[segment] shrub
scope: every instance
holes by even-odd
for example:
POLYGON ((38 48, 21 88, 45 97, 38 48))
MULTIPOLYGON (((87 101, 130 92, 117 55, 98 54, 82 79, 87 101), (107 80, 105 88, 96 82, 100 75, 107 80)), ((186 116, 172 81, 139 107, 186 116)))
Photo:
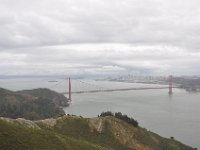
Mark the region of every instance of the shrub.
POLYGON ((115 115, 110 111, 106 111, 108 112, 102 112, 100 115, 100 117, 113 116, 115 115))
POLYGON ((119 119, 124 121, 136 127, 138 127, 138 123, 137 120, 134 119, 129 117, 126 115, 124 115, 120 112, 113 113, 110 111, 106 111, 108 112, 102 112, 100 115, 100 117, 112 116, 119 119))

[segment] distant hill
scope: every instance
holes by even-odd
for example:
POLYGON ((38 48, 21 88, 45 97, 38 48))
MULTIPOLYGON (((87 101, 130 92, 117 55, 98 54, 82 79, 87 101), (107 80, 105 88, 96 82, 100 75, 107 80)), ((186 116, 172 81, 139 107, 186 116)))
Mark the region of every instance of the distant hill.
POLYGON ((35 97, 39 97, 47 99, 51 99, 53 103, 57 105, 57 106, 61 106, 64 107, 69 105, 68 102, 67 98, 62 94, 60 94, 56 92, 49 89, 43 88, 37 88, 39 89, 28 90, 24 90, 16 92, 24 95, 30 95, 35 97))
POLYGON ((106 117, 88 118, 86 119, 81 117, 73 116, 65 116, 53 119, 48 119, 37 121, 32 121, 21 119, 16 119, 0 118, 0 149, 3 150, 42 150, 46 149, 51 150, 196 150, 179 142, 173 139, 167 139, 138 126, 138 128, 122 120, 112 117, 106 117))
POLYGON ((32 120, 43 119, 53 117, 57 117, 65 114, 61 107, 63 106, 67 106, 67 98, 66 98, 62 95, 53 91, 46 89, 40 89, 28 90, 16 92, 11 91, 1 88, 0 89, 0 116, 2 117, 17 118, 24 118, 32 120))

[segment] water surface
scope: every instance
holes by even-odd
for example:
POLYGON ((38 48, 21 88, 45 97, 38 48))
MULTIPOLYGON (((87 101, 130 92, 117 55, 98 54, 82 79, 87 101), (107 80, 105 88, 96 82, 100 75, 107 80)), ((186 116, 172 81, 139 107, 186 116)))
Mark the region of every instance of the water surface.
MULTIPOLYGON (((189 93, 184 90, 180 89, 173 89, 173 95, 169 97, 167 89, 160 89, 158 90, 152 90, 130 91, 122 91, 102 93, 95 93, 73 94, 72 97, 72 104, 68 107, 64 109, 66 113, 84 116, 85 117, 95 117, 104 111, 122 112, 137 120, 141 126, 146 128, 163 136, 168 138, 172 136, 176 139, 184 143, 200 149, 200 117, 198 116, 200 113, 200 93, 189 93)), ((45 87, 60 92, 65 92, 68 90, 67 85, 67 81, 60 80, 56 83, 52 82, 49 82, 45 79, 36 79, 32 80, 28 79, 11 79, 7 80, 3 79, 5 80, 0 80, 0 86, 12 90, 16 90, 37 88, 41 88, 45 87)), ((111 82, 107 81, 80 80, 72 80, 72 91, 99 89, 126 88, 131 87, 147 87, 164 86, 162 85, 143 84, 135 83, 111 82)))

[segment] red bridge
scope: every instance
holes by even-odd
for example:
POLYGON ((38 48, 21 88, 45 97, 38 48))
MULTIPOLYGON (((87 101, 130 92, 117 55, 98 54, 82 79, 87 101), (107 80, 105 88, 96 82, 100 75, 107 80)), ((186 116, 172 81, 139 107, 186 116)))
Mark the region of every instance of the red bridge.
MULTIPOLYGON (((143 90, 158 89, 169 89, 169 87, 140 87, 138 88, 127 88, 115 89, 111 89, 99 90, 95 90, 81 91, 77 91, 71 92, 72 93, 71 94, 78 94, 85 93, 90 93, 105 92, 110 92, 119 91, 123 91, 138 90, 143 90)), ((61 93, 64 94, 70 94, 69 92, 63 92, 65 93, 61 93)), ((169 91, 169 94, 171 94, 173 93, 169 91)), ((170 87, 173 88, 179 88, 177 87, 170 87)))
MULTIPOLYGON (((168 86, 158 87, 141 87, 133 88, 135 87, 131 88, 124 88, 108 89, 102 89, 94 90, 90 90, 72 91, 71 88, 71 81, 69 77, 68 83, 68 87, 69 87, 67 92, 63 92, 62 94, 67 94, 69 95, 68 98, 71 102, 71 94, 75 94, 90 93, 106 92, 122 91, 138 90, 144 90, 159 89, 168 89, 168 92, 170 96, 173 92, 172 93, 172 88, 180 88, 177 86, 172 86, 172 75, 170 75, 168 79, 169 84, 168 86)), ((85 82, 80 81, 83 83, 85 82)))

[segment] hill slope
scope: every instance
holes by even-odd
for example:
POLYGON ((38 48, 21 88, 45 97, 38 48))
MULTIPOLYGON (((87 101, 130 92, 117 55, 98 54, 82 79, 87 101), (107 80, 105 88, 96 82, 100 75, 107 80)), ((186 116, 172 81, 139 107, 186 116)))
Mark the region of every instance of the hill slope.
POLYGON ((24 122, 16 121, 11 122, 8 118, 6 122, 4 119, 0 119, 0 149, 3 150, 55 150, 110 150, 88 142, 87 141, 75 139, 70 137, 64 136, 55 132, 50 131, 39 128, 27 126, 28 125, 24 122))
POLYGON ((14 120, 2 118, 0 120, 0 149, 2 150, 13 149, 17 150, 30 149, 34 149, 41 150, 39 149, 60 150, 64 149, 67 150, 132 150, 192 150, 194 149, 181 143, 175 140, 163 138, 156 134, 148 131, 140 127, 135 127, 121 120, 111 117, 85 118, 73 116, 64 116, 56 119, 50 119, 35 121, 34 122, 21 119, 14 120))
POLYGON ((61 106, 64 107, 69 105, 68 102, 67 98, 63 95, 49 89, 43 88, 37 88, 39 89, 25 90, 20 91, 16 92, 24 95, 30 95, 34 97, 41 97, 45 99, 51 99, 53 103, 57 105, 57 106, 61 106))
POLYGON ((26 91, 15 92, 0 88, 0 116, 2 117, 17 118, 19 117, 29 119, 31 120, 42 119, 53 117, 57 117, 65 114, 63 110, 59 107, 62 106, 66 106, 67 100, 64 96, 53 91, 46 89, 38 89, 26 91))

